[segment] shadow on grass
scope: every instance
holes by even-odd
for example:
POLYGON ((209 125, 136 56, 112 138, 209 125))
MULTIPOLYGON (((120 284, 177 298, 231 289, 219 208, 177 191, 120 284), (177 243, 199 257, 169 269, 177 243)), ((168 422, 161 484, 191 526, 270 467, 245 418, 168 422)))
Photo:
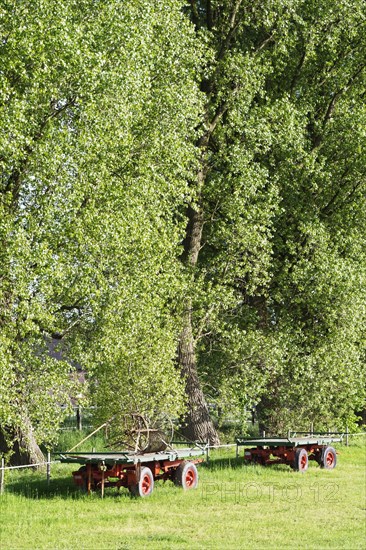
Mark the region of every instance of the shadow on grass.
POLYGON ((289 465, 281 464, 273 464, 269 466, 263 466, 258 464, 250 463, 245 462, 242 456, 236 458, 230 457, 210 457, 209 461, 201 464, 200 467, 210 471, 226 470, 230 469, 235 470, 251 471, 259 473, 263 472, 268 469, 275 471, 290 471, 289 465))
MULTIPOLYGON (((82 500, 92 498, 100 498, 100 491, 95 491, 90 495, 81 487, 74 485, 71 475, 67 473, 63 476, 52 476, 49 485, 46 478, 42 478, 38 472, 33 475, 20 476, 12 479, 6 480, 5 485, 6 493, 22 496, 28 499, 38 500, 39 499, 50 499, 59 498, 67 500, 82 500)), ((243 460, 230 458, 215 458, 201 464, 198 467, 212 471, 232 469, 240 469, 244 467, 243 460)), ((106 488, 105 495, 109 498, 110 496, 131 498, 130 492, 124 488, 118 490, 115 488, 106 488)))
POLYGON ((6 493, 11 494, 21 495, 27 498, 34 499, 41 499, 45 498, 49 499, 57 497, 72 499, 84 498, 84 494, 75 486, 73 486, 69 478, 63 477, 52 478, 49 485, 46 479, 43 480, 38 478, 32 479, 28 476, 23 478, 20 475, 19 479, 14 479, 7 481, 5 487, 6 493))
MULTIPOLYGON (((74 485, 71 477, 55 477, 50 479, 50 484, 48 484, 46 479, 23 479, 9 480, 5 486, 6 493, 18 495, 32 500, 47 499, 53 499, 55 498, 69 500, 83 500, 92 498, 96 498, 100 499, 100 492, 96 491, 89 495, 80 487, 74 485)), ((130 493, 122 487, 119 491, 115 488, 106 488, 105 495, 109 497, 112 496, 120 498, 131 498, 130 493)))
POLYGON ((240 458, 226 457, 210 457, 208 461, 206 461, 199 466, 209 470, 226 469, 230 468, 233 469, 241 469, 247 465, 244 462, 243 458, 239 457, 240 458))
MULTIPOLYGON (((95 491, 89 496, 81 487, 74 485, 71 474, 65 472, 65 476, 52 476, 48 485, 46 478, 42 478, 39 473, 32 475, 21 476, 6 480, 5 489, 8 494, 15 494, 30 499, 52 499, 56 498, 68 500, 80 500, 94 498, 100 498, 100 491, 95 491)), ((199 469, 203 469, 209 472, 227 471, 231 470, 247 472, 252 472, 254 476, 263 475, 267 469, 280 471, 289 470, 288 466, 284 465, 273 465, 269 467, 265 467, 260 465, 248 464, 244 461, 242 456, 237 458, 233 457, 219 457, 211 456, 208 461, 203 462, 199 465, 199 469)), ((130 492, 124 488, 117 490, 114 486, 105 490, 106 497, 131 498, 130 492)))

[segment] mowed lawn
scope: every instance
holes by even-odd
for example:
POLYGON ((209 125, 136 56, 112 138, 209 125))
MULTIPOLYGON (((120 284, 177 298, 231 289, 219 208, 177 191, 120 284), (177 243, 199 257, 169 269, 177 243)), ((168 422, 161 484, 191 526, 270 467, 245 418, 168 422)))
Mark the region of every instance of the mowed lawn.
POLYGON ((353 441, 350 447, 338 445, 338 466, 332 471, 321 470, 314 461, 304 475, 284 466, 266 467, 245 465, 242 460, 234 459, 234 450, 213 452, 210 463, 199 467, 200 481, 198 489, 185 492, 169 483, 157 482, 152 496, 145 499, 133 499, 127 490, 108 489, 103 501, 98 495, 86 496, 73 487, 71 476, 72 467, 65 465, 53 465, 51 485, 48 489, 43 474, 28 472, 6 474, 6 491, 0 498, 0 550, 25 549, 174 549, 237 549, 286 548, 363 550, 366 546, 365 492, 366 488, 366 449, 364 437, 353 441))

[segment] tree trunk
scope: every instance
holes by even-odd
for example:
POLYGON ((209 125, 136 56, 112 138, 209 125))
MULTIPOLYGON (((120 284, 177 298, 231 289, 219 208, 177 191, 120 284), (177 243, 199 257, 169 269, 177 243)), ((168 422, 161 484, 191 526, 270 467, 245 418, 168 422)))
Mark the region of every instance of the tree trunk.
MULTIPOLYGON (((181 334, 178 349, 178 360, 181 372, 186 384, 186 389, 188 412, 184 420, 183 433, 188 440, 205 442, 209 441, 211 445, 219 445, 220 441, 215 427, 211 419, 207 403, 201 387, 197 370, 197 363, 195 349, 195 343, 192 330, 191 305, 191 301, 188 300, 181 334)), ((190 207, 188 212, 189 222, 187 226, 187 235, 184 243, 185 253, 184 259, 187 264, 195 268, 196 266, 201 245, 203 222, 203 213, 190 207)), ((199 184, 203 183, 204 175, 202 170, 198 176, 199 184)))
POLYGON ((191 441, 196 441, 205 442, 209 441, 210 445, 219 445, 220 441, 214 425, 211 419, 207 403, 198 377, 193 335, 190 310, 188 311, 185 318, 178 349, 178 359, 180 366, 182 375, 186 383, 186 392, 188 400, 188 411, 182 428, 182 432, 185 437, 191 441))
MULTIPOLYGON (((197 368, 197 362, 195 350, 195 341, 193 336, 191 312, 191 302, 188 298, 184 322, 178 349, 178 359, 182 375, 185 378, 188 410, 185 420, 184 435, 191 440, 209 441, 213 445, 220 445, 219 437, 216 429, 210 417, 209 410, 200 383, 197 368)), ((200 251, 202 244, 202 235, 204 224, 204 217, 202 209, 202 195, 209 170, 208 161, 208 153, 211 136, 227 110, 228 106, 226 102, 219 105, 211 116, 211 90, 215 80, 211 82, 202 82, 202 90, 206 87, 207 99, 206 111, 204 115, 205 125, 205 130, 196 143, 199 153, 200 164, 197 174, 197 201, 200 205, 194 209, 191 205, 188 209, 188 221, 184 246, 184 253, 182 260, 194 270, 197 266, 200 251)), ((192 12, 193 20, 198 26, 200 17, 192 4, 192 12)), ((208 9, 208 28, 210 28, 212 16, 210 9, 208 9)))
POLYGON ((0 430, 0 453, 8 454, 10 455, 9 464, 15 466, 29 464, 36 464, 44 462, 44 456, 36 441, 29 417, 23 419, 22 427, 20 427, 9 429, 5 428, 0 430))

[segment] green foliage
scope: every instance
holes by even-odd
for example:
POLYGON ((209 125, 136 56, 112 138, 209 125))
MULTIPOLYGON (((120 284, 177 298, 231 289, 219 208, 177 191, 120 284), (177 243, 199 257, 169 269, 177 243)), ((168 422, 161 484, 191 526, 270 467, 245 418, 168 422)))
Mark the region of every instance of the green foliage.
POLYGON ((257 404, 262 421, 276 431, 311 421, 343 425, 364 405, 366 269, 365 244, 365 5, 361 0, 311 2, 282 0, 260 2, 190 2, 190 8, 175 0, 81 1, 4 2, 0 9, 1 40, 0 45, 0 425, 19 426, 30 417, 39 440, 50 440, 62 413, 59 407, 85 391, 69 374, 76 362, 87 367, 98 423, 126 410, 164 410, 174 416, 184 409, 183 383, 174 362, 185 305, 191 308, 200 375, 210 400, 239 417, 257 404), (197 266, 187 266, 181 262, 189 206, 204 214, 197 266), (66 363, 49 357, 49 341, 56 337, 66 363))
POLYGON ((182 408, 182 391, 173 366, 176 341, 177 296, 182 285, 180 271, 174 262, 182 235, 182 216, 176 216, 188 192, 187 181, 194 159, 193 137, 199 103, 196 92, 194 59, 191 55, 194 35, 180 11, 179 3, 167 1, 162 12, 160 3, 152 1, 130 2, 95 3, 87 2, 18 2, 0 9, 4 39, 1 44, 2 71, 0 124, 3 130, 1 134, 1 289, 0 310, 2 359, 1 425, 21 427, 21 416, 31 417, 39 440, 49 439, 58 421, 60 405, 70 403, 70 395, 85 393, 85 388, 71 388, 70 363, 49 358, 48 339, 57 337, 63 357, 83 364, 97 381, 94 399, 108 419, 116 408, 129 408, 133 402, 166 408, 175 414, 182 408))
POLYGON ((245 2, 202 5, 193 1, 192 19, 207 45, 206 64, 202 71, 202 88, 208 98, 204 130, 210 135, 205 149, 207 174, 200 201, 206 218, 196 279, 196 333, 200 355, 200 368, 207 390, 222 408, 240 415, 257 404, 261 422, 273 431, 285 431, 289 426, 308 425, 311 420, 325 425, 353 423, 355 410, 361 410, 364 402, 366 257, 364 252, 365 232, 365 46, 365 5, 357 0, 335 4, 325 0, 319 3, 287 2, 263 3, 259 6, 245 2))

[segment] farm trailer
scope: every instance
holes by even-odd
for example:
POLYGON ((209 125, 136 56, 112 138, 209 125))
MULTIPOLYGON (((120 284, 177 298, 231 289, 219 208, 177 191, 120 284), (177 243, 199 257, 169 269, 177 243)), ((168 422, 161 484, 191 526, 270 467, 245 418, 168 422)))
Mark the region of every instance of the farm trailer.
POLYGON ((83 488, 90 494, 92 490, 100 489, 103 497, 105 487, 127 487, 133 496, 147 497, 152 493, 155 480, 171 480, 176 485, 186 490, 196 488, 198 483, 198 473, 195 465, 203 461, 204 449, 193 448, 164 451, 153 453, 109 452, 98 453, 72 452, 59 453, 59 460, 64 463, 81 464, 80 468, 72 473, 75 484, 83 488))
POLYGON ((304 472, 308 469, 309 460, 314 460, 323 468, 330 470, 336 466, 337 460, 336 451, 330 444, 336 442, 340 442, 343 438, 320 435, 308 435, 310 436, 281 438, 279 437, 265 438, 253 438, 253 439, 242 437, 237 438, 237 456, 239 456, 239 446, 245 447, 244 454, 244 460, 258 464, 264 465, 277 464, 287 464, 297 471, 304 472))

